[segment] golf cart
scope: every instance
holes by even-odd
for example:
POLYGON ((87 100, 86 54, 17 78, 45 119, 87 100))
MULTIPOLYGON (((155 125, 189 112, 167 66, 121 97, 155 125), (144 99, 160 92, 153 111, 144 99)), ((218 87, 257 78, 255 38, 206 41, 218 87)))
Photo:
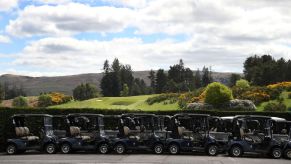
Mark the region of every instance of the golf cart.
POLYGON ((255 116, 249 115, 251 116, 245 115, 247 116, 235 116, 233 119, 233 134, 229 141, 228 146, 229 155, 235 157, 241 156, 245 153, 254 153, 259 154, 270 155, 274 158, 281 158, 282 154, 281 142, 279 142, 273 138, 271 130, 273 126, 273 122, 271 117, 263 116, 255 116))
POLYGON ((177 154, 181 151, 186 151, 205 152, 209 155, 214 156, 220 152, 224 152, 224 147, 227 143, 224 141, 219 141, 217 140, 209 134, 209 121, 211 118, 211 116, 202 114, 177 114, 172 117, 171 121, 172 127, 171 131, 172 131, 170 139, 168 137, 166 144, 168 149, 171 154, 177 154))
POLYGON ((79 150, 88 151, 94 151, 98 150, 100 153, 104 154, 108 152, 109 150, 109 141, 107 137, 105 135, 104 130, 103 115, 99 114, 88 114, 78 113, 76 114, 70 114, 65 117, 66 123, 66 136, 59 139, 60 148, 61 152, 65 154, 69 153, 73 151, 81 151, 79 150))
POLYGON ((161 154, 163 151, 165 139, 162 134, 159 121, 159 117, 153 114, 124 114, 120 116, 118 127, 118 131, 117 138, 112 139, 114 149, 118 154, 122 154, 129 150, 133 150, 137 151, 140 150, 153 151, 157 154, 161 154))
POLYGON ((58 144, 57 139, 52 130, 52 116, 45 114, 16 114, 11 117, 13 126, 14 127, 13 138, 7 139, 7 144, 6 151, 9 155, 17 153, 23 153, 27 150, 34 150, 43 151, 49 154, 56 153, 58 144))

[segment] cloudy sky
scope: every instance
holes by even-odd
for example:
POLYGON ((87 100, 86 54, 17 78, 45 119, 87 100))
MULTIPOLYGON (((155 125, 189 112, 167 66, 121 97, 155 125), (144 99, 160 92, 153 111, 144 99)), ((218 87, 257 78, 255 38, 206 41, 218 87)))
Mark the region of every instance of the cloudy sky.
POLYGON ((73 74, 101 72, 102 65, 105 59, 112 60, 117 57, 122 63, 131 64, 134 70, 145 70, 162 68, 168 69, 169 65, 176 64, 181 57, 189 68, 196 69, 204 66, 211 66, 213 70, 224 72, 242 72, 244 59, 254 54, 271 54, 276 58, 284 57, 291 60, 291 1, 287 0, 200 0, 0 0, 0 74, 10 73, 23 75, 42 76, 69 75, 73 74))

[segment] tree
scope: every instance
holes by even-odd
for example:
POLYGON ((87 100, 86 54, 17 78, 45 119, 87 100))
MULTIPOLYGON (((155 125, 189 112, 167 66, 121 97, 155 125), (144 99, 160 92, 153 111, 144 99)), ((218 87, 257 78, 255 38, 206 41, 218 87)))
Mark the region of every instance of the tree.
POLYGON ((21 96, 14 98, 12 103, 13 107, 28 107, 28 102, 26 98, 22 96, 21 96))
POLYGON ((232 99, 233 99, 232 91, 226 86, 222 84, 217 82, 214 82, 210 84, 206 87, 205 94, 205 102, 210 104, 214 106, 215 107, 221 107, 224 103, 228 102, 232 99))
POLYGON ((210 69, 204 66, 202 70, 203 75, 202 76, 202 86, 204 87, 211 83, 213 80, 212 78, 211 71, 209 70, 210 69))
POLYGON ((2 84, 0 84, 0 103, 4 100, 5 96, 4 87, 3 88, 2 84))
POLYGON ((234 73, 230 75, 230 85, 231 87, 235 85, 237 81, 241 79, 241 76, 238 74, 234 74, 234 73))
POLYGON ((149 77, 150 81, 150 86, 153 93, 155 88, 156 84, 156 80, 155 82, 156 76, 155 78, 155 73, 152 69, 149 73, 148 79, 149 77))
POLYGON ((159 69, 157 72, 156 79, 156 83, 155 92, 158 93, 162 93, 165 86, 166 86, 167 82, 167 75, 165 74, 163 69, 159 69))
POLYGON ((129 89, 127 84, 123 84, 123 88, 120 94, 120 96, 125 97, 129 95, 129 89))
POLYGON ((202 86, 202 81, 201 77, 200 70, 198 69, 195 74, 194 79, 194 86, 197 88, 201 88, 202 86))
POLYGON ((246 89, 244 88, 249 88, 250 86, 249 82, 247 80, 241 79, 237 81, 236 82, 235 86, 239 88, 246 89))
POLYGON ((79 100, 86 100, 98 97, 99 94, 97 88, 95 86, 88 83, 85 84, 81 83, 83 84, 77 86, 73 91, 73 93, 74 99, 79 100))

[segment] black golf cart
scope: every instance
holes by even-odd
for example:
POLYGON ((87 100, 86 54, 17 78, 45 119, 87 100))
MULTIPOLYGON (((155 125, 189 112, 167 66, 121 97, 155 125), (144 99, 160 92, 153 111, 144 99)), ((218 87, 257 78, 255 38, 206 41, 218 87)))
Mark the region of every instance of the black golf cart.
POLYGON ((16 114, 11 117, 13 126, 14 127, 13 138, 7 139, 7 145, 6 150, 7 154, 23 153, 27 150, 34 150, 43 151, 49 154, 56 153, 58 143, 57 138, 54 134, 52 130, 52 116, 45 114, 16 114))
POLYGON ((228 151, 230 156, 237 157, 241 156, 245 153, 254 153, 259 154, 270 155, 274 158, 281 158, 282 154, 282 147, 281 142, 279 142, 273 138, 272 133, 273 122, 271 117, 263 116, 257 116, 248 115, 244 116, 235 116, 233 119, 233 134, 229 141, 228 146, 228 151))
POLYGON ((161 121, 159 117, 153 114, 124 114, 120 116, 118 127, 118 132, 117 137, 112 139, 114 149, 116 153, 120 154, 124 153, 129 150, 133 151, 133 150, 137 151, 138 150, 145 151, 143 150, 149 151, 153 151, 158 154, 161 154, 163 151, 165 140, 166 139, 162 132, 159 121, 161 121))
POLYGON ((171 122, 172 126, 171 127, 171 137, 167 139, 166 144, 168 149, 171 154, 177 154, 181 151, 185 152, 188 151, 205 152, 209 155, 214 156, 218 154, 219 152, 223 152, 225 146, 227 142, 223 140, 219 141, 209 134, 210 129, 209 128, 209 120, 212 119, 211 116, 202 114, 177 114, 172 117, 171 122))
MULTIPOLYGON (((72 152, 73 151, 82 151, 80 150, 87 151, 94 151, 98 150, 100 153, 104 154, 108 152, 109 150, 109 141, 107 137, 105 135, 104 130, 103 115, 97 114, 84 114, 79 113, 75 114, 70 114, 65 117, 66 123, 66 137, 59 137, 60 151, 65 154, 72 152)), ((63 136, 63 134, 60 130, 59 133, 62 136, 63 136)))

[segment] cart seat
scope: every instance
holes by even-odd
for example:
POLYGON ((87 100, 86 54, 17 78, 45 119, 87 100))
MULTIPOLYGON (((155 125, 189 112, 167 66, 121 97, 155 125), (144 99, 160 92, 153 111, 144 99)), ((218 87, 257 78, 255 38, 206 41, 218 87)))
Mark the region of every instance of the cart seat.
POLYGON ((28 127, 15 127, 16 136, 21 138, 22 139, 30 141, 37 140, 39 140, 39 137, 37 136, 33 136, 30 132, 28 127))
POLYGON ((70 126, 70 131, 71 135, 75 137, 80 138, 83 140, 89 140, 92 138, 89 136, 83 135, 85 136, 81 135, 80 134, 80 128, 75 126, 70 126))

